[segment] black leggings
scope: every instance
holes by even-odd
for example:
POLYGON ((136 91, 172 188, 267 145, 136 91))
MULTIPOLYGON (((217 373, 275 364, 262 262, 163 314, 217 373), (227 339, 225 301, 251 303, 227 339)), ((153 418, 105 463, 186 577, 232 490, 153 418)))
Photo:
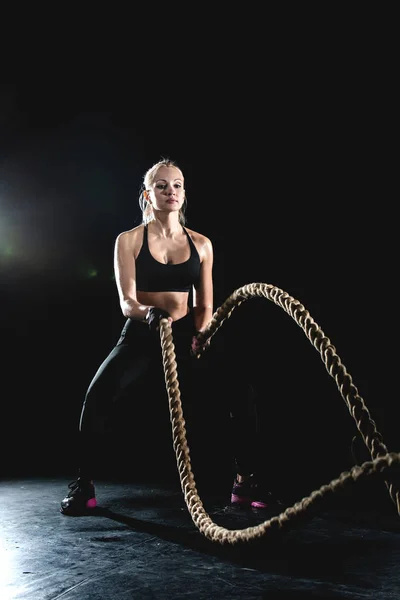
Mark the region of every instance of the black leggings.
MULTIPOLYGON (((142 402, 151 403, 151 412, 156 420, 161 413, 168 415, 168 399, 162 362, 162 352, 159 332, 151 332, 146 324, 128 318, 117 343, 98 369, 87 390, 82 409, 79 426, 80 448, 78 458, 81 476, 93 479, 97 472, 96 457, 96 448, 118 425, 118 418, 124 418, 121 406, 128 406, 134 420, 142 402)), ((185 421, 188 426, 196 420, 196 415, 207 415, 211 418, 215 410, 228 416, 229 435, 234 470, 243 475, 249 474, 257 470, 258 445, 257 434, 257 416, 252 387, 240 374, 228 354, 219 350, 212 340, 209 348, 199 360, 190 355, 191 340, 195 333, 192 312, 185 317, 172 323, 172 332, 175 349, 178 379, 185 421)), ((140 423, 129 422, 131 427, 140 427, 140 423)), ((135 453, 135 460, 141 460, 135 453)), ((207 440, 207 431, 203 439, 207 440)))

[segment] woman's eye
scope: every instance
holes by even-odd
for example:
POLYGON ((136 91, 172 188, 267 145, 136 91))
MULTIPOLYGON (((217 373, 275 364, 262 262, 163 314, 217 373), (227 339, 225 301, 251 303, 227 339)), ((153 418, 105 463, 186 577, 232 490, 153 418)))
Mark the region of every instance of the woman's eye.
POLYGON ((155 186, 159 189, 165 189, 166 187, 166 185, 161 184, 157 184, 157 186, 155 186))
POLYGON ((179 184, 175 184, 176 189, 177 188, 181 188, 181 185, 179 184))

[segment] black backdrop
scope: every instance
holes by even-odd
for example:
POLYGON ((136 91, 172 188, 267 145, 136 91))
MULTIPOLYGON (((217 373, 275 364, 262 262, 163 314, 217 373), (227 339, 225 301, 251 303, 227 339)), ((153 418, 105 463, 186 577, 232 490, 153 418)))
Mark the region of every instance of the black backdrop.
MULTIPOLYGON (((218 100, 197 113, 137 104, 137 95, 121 88, 106 94, 95 86, 75 89, 43 85, 40 93, 29 84, 2 87, 1 246, 2 440, 2 473, 73 472, 73 438, 83 396, 94 373, 116 339, 123 324, 112 271, 113 247, 117 233, 138 223, 138 192, 144 171, 163 155, 175 159, 185 173, 188 201, 188 226, 212 238, 215 254, 215 309, 238 287, 255 281, 273 284, 300 301, 331 340, 377 424, 390 451, 398 451, 396 344, 398 330, 396 308, 397 240, 394 205, 390 187, 392 157, 383 120, 388 117, 354 93, 341 103, 325 96, 317 103, 304 99, 280 104, 278 97, 268 112, 259 103, 243 109, 238 101, 227 113, 218 100)), ((243 364, 257 386, 266 465, 271 463, 287 484, 308 491, 351 467, 350 440, 356 432, 354 422, 319 355, 290 316, 269 301, 256 298, 238 307, 223 330, 243 354, 243 364)), ((147 425, 131 423, 134 436, 161 456, 164 452, 153 433, 150 410, 147 425)), ((125 453, 126 472, 135 472, 134 456, 125 453)), ((216 466, 205 463, 211 474, 219 469, 218 457, 216 466)))

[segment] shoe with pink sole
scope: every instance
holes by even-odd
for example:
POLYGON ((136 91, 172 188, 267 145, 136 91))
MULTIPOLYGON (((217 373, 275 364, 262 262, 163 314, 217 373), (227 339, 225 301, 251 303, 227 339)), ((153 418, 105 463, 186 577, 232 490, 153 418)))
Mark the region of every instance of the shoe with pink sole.
POLYGON ((68 486, 70 490, 65 498, 62 500, 61 505, 60 512, 66 515, 75 516, 81 516, 90 513, 90 510, 96 507, 97 503, 95 495, 95 490, 94 485, 90 482, 80 477, 76 480, 71 482, 68 486))
POLYGON ((239 483, 235 477, 231 495, 231 504, 235 506, 241 506, 245 507, 248 506, 254 508, 265 509, 272 505, 279 503, 266 488, 264 484, 260 482, 258 482, 254 474, 239 483))

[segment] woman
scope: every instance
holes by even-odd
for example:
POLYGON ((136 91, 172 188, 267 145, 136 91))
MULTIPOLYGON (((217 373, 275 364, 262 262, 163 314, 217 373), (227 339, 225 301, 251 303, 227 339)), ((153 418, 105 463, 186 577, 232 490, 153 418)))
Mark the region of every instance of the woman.
MULTIPOLYGON (((158 373, 164 382, 159 332, 159 318, 167 318, 171 324, 179 375, 184 380, 196 361, 191 353, 199 350, 196 334, 206 327, 213 315, 213 245, 206 236, 185 227, 185 211, 186 200, 183 173, 173 161, 165 158, 151 167, 144 176, 143 190, 139 199, 143 217, 142 224, 118 235, 115 244, 114 265, 116 282, 121 309, 126 321, 117 344, 99 368, 88 388, 82 409, 79 426, 80 445, 79 474, 78 479, 70 484, 68 493, 61 503, 61 513, 68 515, 82 515, 96 506, 95 488, 93 483, 95 450, 98 437, 103 435, 117 402, 129 391, 131 401, 135 402, 144 385, 158 373)), ((258 454, 254 444, 254 420, 244 418, 243 397, 235 380, 236 406, 233 391, 229 395, 233 403, 229 408, 232 424, 237 427, 234 433, 235 447, 234 462, 236 473, 230 502, 262 508, 267 506, 269 496, 256 481, 254 466, 258 454)))

